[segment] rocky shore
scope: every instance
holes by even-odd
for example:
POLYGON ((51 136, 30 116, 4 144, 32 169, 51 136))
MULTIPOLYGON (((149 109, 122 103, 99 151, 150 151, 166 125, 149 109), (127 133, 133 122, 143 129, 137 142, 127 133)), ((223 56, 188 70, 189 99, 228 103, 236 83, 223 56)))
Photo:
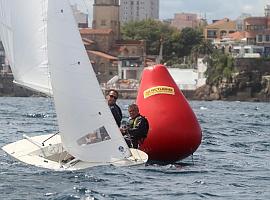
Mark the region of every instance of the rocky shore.
POLYGON ((270 61, 264 61, 260 59, 246 59, 237 59, 235 63, 236 72, 233 76, 231 80, 222 79, 218 84, 214 85, 205 85, 202 87, 197 89, 194 94, 193 99, 202 100, 226 100, 233 101, 237 100, 242 101, 257 101, 270 102, 270 61))

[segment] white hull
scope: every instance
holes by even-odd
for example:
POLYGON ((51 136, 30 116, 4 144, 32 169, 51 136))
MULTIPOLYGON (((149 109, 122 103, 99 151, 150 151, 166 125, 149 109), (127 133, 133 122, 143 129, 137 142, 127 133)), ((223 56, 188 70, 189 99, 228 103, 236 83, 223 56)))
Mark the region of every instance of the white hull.
POLYGON ((137 149, 130 149, 132 154, 129 158, 124 159, 120 160, 113 160, 113 158, 111 162, 86 162, 78 160, 70 155, 64 150, 62 145, 60 135, 47 134, 33 137, 29 137, 7 145, 2 148, 4 151, 13 157, 25 163, 39 167, 46 168, 54 170, 77 170, 84 169, 96 166, 104 165, 125 166, 129 166, 145 164, 148 158, 147 154, 137 149), (51 138, 45 142, 44 141, 49 138, 51 138), (42 143, 44 142, 44 146, 42 143), (53 136, 52 138, 49 137, 53 136))

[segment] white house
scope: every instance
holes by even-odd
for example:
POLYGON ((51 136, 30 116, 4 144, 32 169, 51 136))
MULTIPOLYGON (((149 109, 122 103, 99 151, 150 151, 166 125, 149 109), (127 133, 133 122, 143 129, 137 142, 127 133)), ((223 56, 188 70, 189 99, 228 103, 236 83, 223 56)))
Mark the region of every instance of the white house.
POLYGON ((194 90, 200 87, 206 83, 206 78, 204 74, 207 68, 207 64, 203 62, 203 58, 199 58, 198 60, 198 64, 197 69, 186 69, 172 68, 168 68, 168 70, 170 74, 178 86, 181 90, 194 90))

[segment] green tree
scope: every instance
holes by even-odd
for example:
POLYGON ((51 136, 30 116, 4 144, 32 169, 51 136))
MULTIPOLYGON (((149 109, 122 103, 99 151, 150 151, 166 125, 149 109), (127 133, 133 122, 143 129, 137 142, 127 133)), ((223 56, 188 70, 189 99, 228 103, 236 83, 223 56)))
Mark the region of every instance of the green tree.
POLYGON ((170 65, 182 62, 184 56, 190 55, 192 48, 200 43, 202 39, 202 33, 195 29, 189 28, 185 28, 181 31, 177 30, 177 29, 170 26, 159 21, 157 21, 150 19, 146 19, 148 20, 129 22, 125 24, 121 27, 121 31, 123 39, 144 40, 146 41, 146 53, 153 55, 158 55, 161 43, 162 41, 163 47, 163 61, 170 65))
POLYGON ((187 27, 187 28, 182 29, 179 40, 179 42, 183 48, 184 49, 180 49, 179 56, 187 56, 191 54, 191 51, 193 47, 201 43, 202 39, 202 33, 195 29, 187 27))
POLYGON ((167 49, 169 45, 170 47, 170 42, 169 42, 173 34, 175 34, 176 30, 176 29, 170 27, 170 26, 159 21, 156 21, 152 19, 148 19, 146 20, 130 22, 129 22, 125 24, 121 27, 121 31, 123 38, 124 39, 141 40, 145 40, 146 42, 146 50, 147 54, 158 55, 160 47, 161 39, 162 37, 164 48, 165 49, 167 49))
POLYGON ((214 51, 214 46, 211 42, 211 41, 203 39, 198 44, 194 46, 193 45, 192 53, 196 53, 199 56, 209 55, 213 53, 214 51))
POLYGON ((215 85, 219 84, 222 80, 224 78, 228 79, 229 81, 232 77, 233 72, 234 74, 234 61, 233 57, 227 54, 225 54, 218 50, 215 50, 209 57, 207 61, 208 61, 208 67, 206 72, 207 80, 207 84, 211 85, 215 85))

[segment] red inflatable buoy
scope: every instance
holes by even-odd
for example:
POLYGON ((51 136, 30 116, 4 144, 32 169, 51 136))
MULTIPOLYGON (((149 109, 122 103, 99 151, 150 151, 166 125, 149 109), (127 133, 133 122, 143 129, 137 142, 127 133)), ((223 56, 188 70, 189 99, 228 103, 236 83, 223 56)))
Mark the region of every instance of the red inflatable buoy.
POLYGON ((141 146, 140 149, 146 152, 149 156, 149 160, 169 162, 176 161, 187 157, 194 153, 199 146, 201 142, 202 135, 200 126, 194 113, 186 99, 172 78, 165 66, 161 65, 157 65, 144 69, 140 86, 138 92, 136 103, 138 104, 141 114, 145 116, 149 121, 150 127, 147 137, 141 146))

